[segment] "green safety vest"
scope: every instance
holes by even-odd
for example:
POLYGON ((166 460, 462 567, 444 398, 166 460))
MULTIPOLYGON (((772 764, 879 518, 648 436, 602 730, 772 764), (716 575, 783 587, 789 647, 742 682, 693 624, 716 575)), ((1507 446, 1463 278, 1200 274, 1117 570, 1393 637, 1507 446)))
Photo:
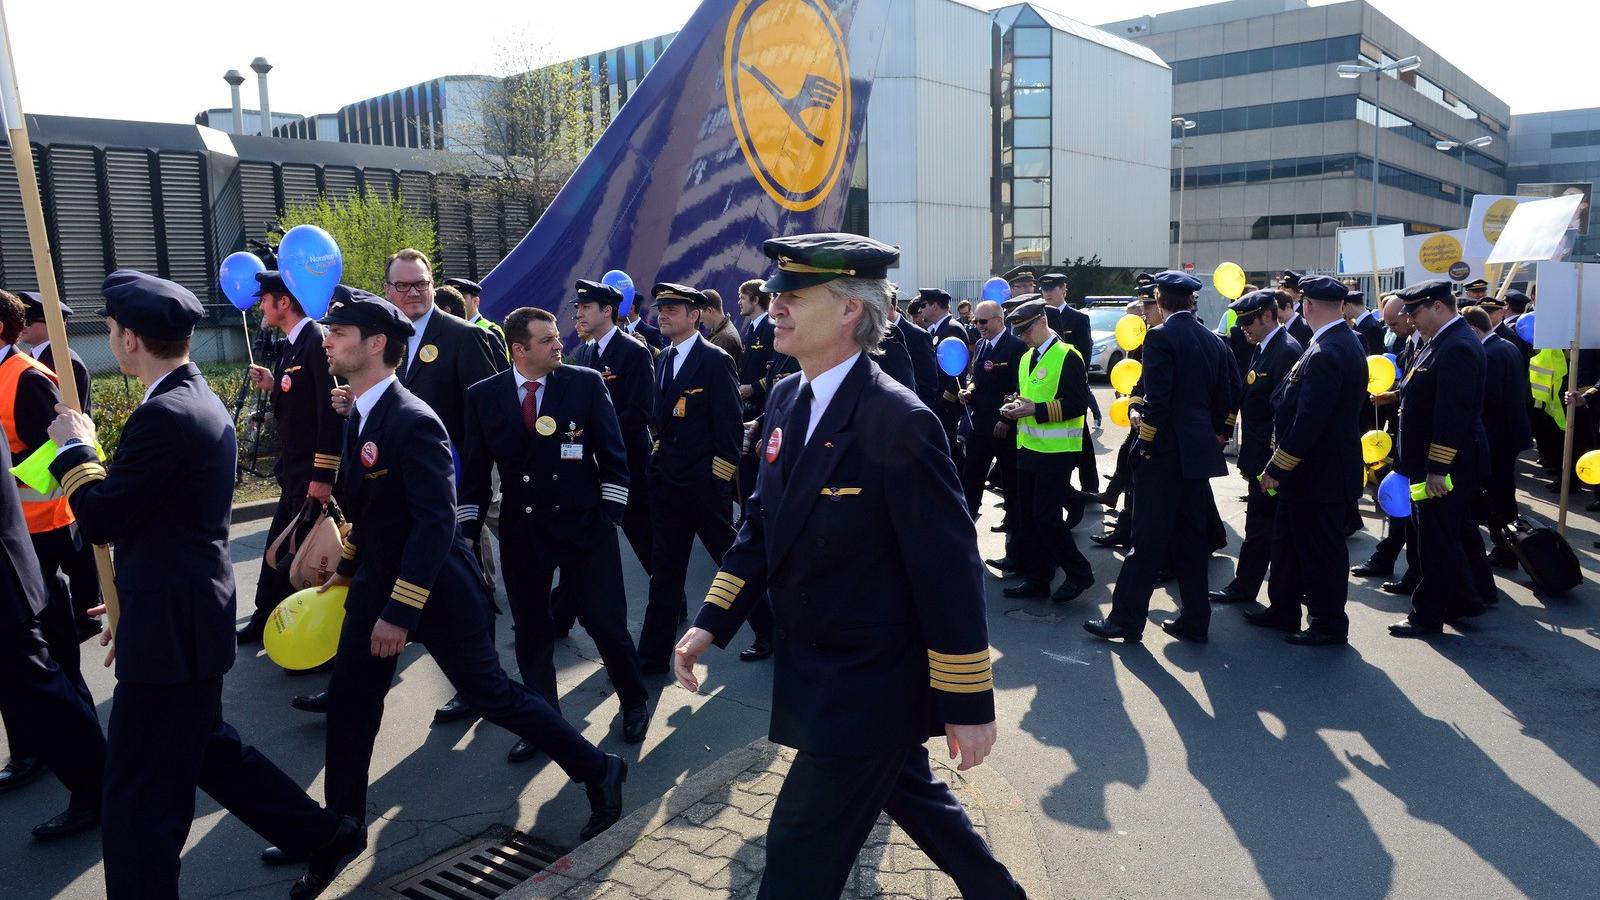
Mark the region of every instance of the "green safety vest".
MULTIPOLYGON (((1035 350, 1030 348, 1023 356, 1019 370, 1019 396, 1039 406, 1057 400, 1060 380, 1068 352, 1082 360, 1082 356, 1076 348, 1056 338, 1047 349, 1037 367, 1032 366, 1035 350)), ((1030 416, 1017 420, 1017 448, 1046 454, 1073 453, 1081 451, 1085 418, 1081 415, 1074 419, 1063 421, 1039 422, 1036 417, 1030 416)))
POLYGON ((501 339, 501 343, 505 348, 508 358, 510 354, 508 341, 506 341, 505 334, 502 327, 496 323, 480 314, 469 323, 497 334, 501 339))
POLYGON ((1558 426, 1564 430, 1566 426, 1565 410, 1561 398, 1562 387, 1566 377, 1568 367, 1565 352, 1559 349, 1539 350, 1529 362, 1529 376, 1531 395, 1535 406, 1541 408, 1554 419, 1558 426))

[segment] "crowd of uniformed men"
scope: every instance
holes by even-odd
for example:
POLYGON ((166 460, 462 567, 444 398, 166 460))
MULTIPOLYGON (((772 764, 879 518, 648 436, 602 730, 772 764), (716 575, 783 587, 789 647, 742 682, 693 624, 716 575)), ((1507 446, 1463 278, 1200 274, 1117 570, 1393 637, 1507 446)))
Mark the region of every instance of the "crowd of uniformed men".
MULTIPOLYGON (((1147 323, 1127 434, 1102 492, 1088 419, 1102 416, 1088 382, 1089 318, 1066 302, 1067 276, 1024 266, 1006 272, 1011 299, 973 303, 925 288, 906 304, 886 277, 898 251, 850 234, 768 240, 774 273, 737 286, 738 330, 715 290, 664 282, 632 299, 601 281, 578 280, 570 297, 577 342, 563 340, 556 314, 526 306, 493 323, 478 313, 478 284, 436 276, 426 255, 402 249, 389 260, 381 297, 341 285, 321 321, 312 321, 276 271, 259 275, 262 321, 284 335, 274 369, 251 366, 251 382, 269 396, 281 440, 274 536, 312 505, 336 500, 353 525, 331 584, 347 585, 346 615, 326 692, 293 698, 296 708, 327 715, 325 804, 319 806, 221 718, 221 681, 239 644, 255 643, 290 586, 284 569, 263 564, 251 616, 238 633, 227 530, 236 456, 234 424, 186 353, 202 305, 182 286, 135 271, 115 271, 102 287, 112 352, 148 389, 108 465, 96 456, 94 422, 62 407, 38 295, 0 293, 0 463, 8 467, 53 439, 56 488, 44 494, 6 477, 0 507, 8 561, 0 697, 11 755, 0 792, 52 770, 73 793, 68 810, 33 831, 42 840, 102 827, 110 897, 177 897, 178 862, 199 786, 271 842, 264 860, 308 864, 291 896, 315 896, 366 843, 368 764, 400 649, 423 643, 459 693, 434 721, 482 717, 516 734, 511 762, 547 755, 584 787, 592 809, 585 840, 617 821, 626 766, 562 719, 552 650, 575 623, 592 636, 619 699, 621 740, 642 742, 663 673, 697 689, 694 662, 749 621, 754 637, 740 660, 775 659, 772 737, 800 751, 772 819, 762 897, 835 897, 877 813, 887 810, 972 897, 1022 896, 928 765, 923 739, 943 733, 964 767, 980 763, 994 741, 992 683, 974 519, 999 513, 1005 556, 987 561, 1011 597, 1074 601, 1096 584, 1072 531, 1091 505, 1122 508, 1096 545, 1127 549, 1106 616, 1083 625, 1098 638, 1140 641, 1157 583, 1176 581, 1179 613, 1160 627, 1181 640, 1206 641, 1212 603, 1252 603, 1244 618, 1306 646, 1347 641, 1346 575, 1391 577, 1403 548, 1407 569, 1382 589, 1412 595, 1413 612, 1390 633, 1425 636, 1496 601, 1490 566, 1513 565, 1505 530, 1516 514, 1515 459, 1536 440, 1545 469, 1559 467, 1565 355, 1533 351, 1511 325, 1530 298, 1435 280, 1393 292, 1371 309, 1360 292, 1330 277, 1286 272, 1272 289, 1246 289, 1224 334, 1197 319, 1198 279, 1179 271, 1140 276, 1129 310, 1147 323), (1389 520, 1373 556, 1351 570, 1345 539, 1360 527, 1363 431, 1395 432, 1394 470, 1426 487, 1412 517, 1389 520), (79 669, 79 642, 96 632, 99 600, 90 543, 114 543, 122 619, 114 643, 118 681, 106 738, 79 669), (1211 488, 1234 442, 1248 509, 1233 579, 1210 585, 1207 562, 1227 542, 1211 488), (618 529, 650 581, 639 637, 629 635, 618 529), (494 649, 496 580, 508 597, 520 681, 507 676, 494 649), (1369 395, 1367 356, 1390 352, 1398 359, 1395 389, 1369 395), (685 583, 695 538, 721 569, 708 587, 685 583), (966 371, 948 373, 935 349, 953 337, 968 348, 966 371), (686 634, 690 590, 705 599, 686 634)), ((87 369, 72 355, 80 396, 88 397, 87 369)))

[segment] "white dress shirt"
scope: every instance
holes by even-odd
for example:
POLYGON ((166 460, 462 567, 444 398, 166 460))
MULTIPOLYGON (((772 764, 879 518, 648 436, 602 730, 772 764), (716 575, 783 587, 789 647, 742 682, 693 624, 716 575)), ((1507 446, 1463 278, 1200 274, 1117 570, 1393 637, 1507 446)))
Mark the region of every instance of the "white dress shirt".
POLYGON ((371 410, 393 384, 397 383, 397 376, 391 374, 354 399, 354 407, 357 413, 361 417, 358 432, 358 436, 365 427, 371 410))
POLYGON ((805 439, 807 442, 821 419, 827 407, 852 367, 861 355, 859 351, 846 360, 822 373, 813 380, 802 380, 801 387, 810 384, 813 396, 805 439))

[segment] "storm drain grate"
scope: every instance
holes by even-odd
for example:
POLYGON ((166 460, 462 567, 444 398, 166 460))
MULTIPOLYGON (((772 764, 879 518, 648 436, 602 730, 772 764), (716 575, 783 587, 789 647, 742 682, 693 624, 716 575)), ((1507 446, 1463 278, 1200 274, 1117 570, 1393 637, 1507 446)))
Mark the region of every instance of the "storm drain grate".
POLYGON ((386 896, 420 900, 494 900, 532 878, 564 855, 568 851, 543 843, 517 831, 498 830, 473 841, 465 847, 436 858, 381 885, 378 890, 386 896))

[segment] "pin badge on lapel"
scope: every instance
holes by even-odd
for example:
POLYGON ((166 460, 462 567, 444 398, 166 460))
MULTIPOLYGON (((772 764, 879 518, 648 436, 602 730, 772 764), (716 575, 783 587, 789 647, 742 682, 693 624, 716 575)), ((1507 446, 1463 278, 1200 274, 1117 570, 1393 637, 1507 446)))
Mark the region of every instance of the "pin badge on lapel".
POLYGON ((362 447, 360 451, 359 458, 363 466, 367 468, 373 467, 378 459, 378 448, 374 442, 368 441, 362 447))
POLYGON ((768 439, 764 456, 766 461, 770 464, 775 463, 778 458, 781 451, 782 441, 783 436, 781 428, 775 427, 772 431, 768 439))
POLYGON ((286 373, 281 376, 279 387, 282 393, 289 393, 292 388, 292 379, 290 375, 286 373))
POLYGON ((547 415, 538 417, 535 422, 535 430, 539 435, 548 437, 554 434, 557 430, 557 426, 554 419, 547 415))
POLYGON ((680 397, 673 408, 672 415, 675 417, 686 417, 686 398, 681 396, 680 397))
POLYGON ((438 351, 436 346, 432 344, 428 344, 421 347, 418 352, 418 358, 424 363, 430 363, 436 359, 438 355, 438 351))

